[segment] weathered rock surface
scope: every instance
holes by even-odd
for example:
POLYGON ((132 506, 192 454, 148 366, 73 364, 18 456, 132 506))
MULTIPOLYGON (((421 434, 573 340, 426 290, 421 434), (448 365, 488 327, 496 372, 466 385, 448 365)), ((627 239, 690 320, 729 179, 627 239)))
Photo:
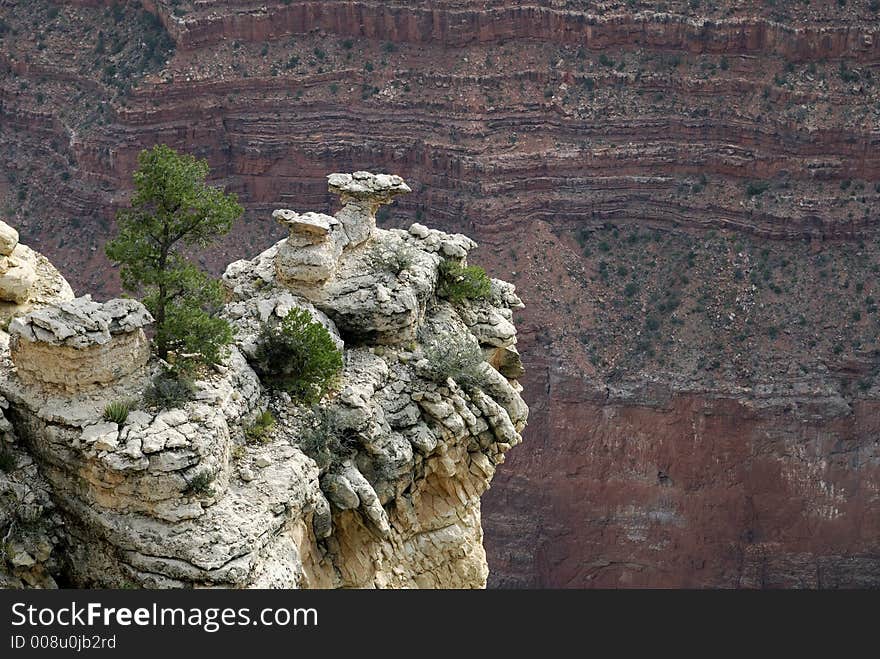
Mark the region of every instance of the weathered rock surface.
POLYGON ((71 299, 75 296, 70 286, 53 265, 41 254, 18 242, 18 233, 3 222, 0 231, 0 252, 9 251, 0 255, 0 323, 9 323, 13 317, 22 315, 33 309, 57 302, 71 299))
POLYGON ((63 566, 62 552, 57 548, 60 542, 62 519, 55 508, 51 495, 51 490, 33 457, 18 442, 12 426, 5 416, 9 403, 0 397, 0 484, 0 537, 3 541, 0 547, 0 588, 53 588, 57 586, 53 575, 59 574, 63 566))
POLYGON ((0 255, 7 256, 11 255, 18 244, 19 238, 18 231, 0 219, 0 255))
MULTIPOLYGON (((480 499, 506 452, 520 441, 528 413, 517 384, 484 360, 501 349, 516 351, 510 310, 522 306, 512 287, 494 280, 489 298, 454 305, 436 295, 440 258, 465 259, 474 242, 416 225, 409 231, 375 229, 374 209, 408 187, 396 176, 356 174, 330 176, 347 204, 337 216, 277 210, 273 218, 288 225, 291 236, 251 260, 231 263, 224 277, 231 298, 221 312, 235 328, 236 340, 223 364, 199 374, 193 401, 165 411, 141 403, 144 390, 163 365, 149 359, 143 327, 153 320, 140 303, 129 300, 92 301, 88 296, 34 311, 12 321, 10 349, 0 349, 0 391, 8 400, 8 418, 20 438, 15 449, 32 468, 21 476, 37 494, 17 492, 15 501, 37 497, 53 515, 38 534, 23 535, 6 563, 4 582, 13 586, 52 585, 54 575, 80 586, 219 587, 484 587, 488 575, 480 522, 480 499), (292 309, 303 309, 325 327, 345 356, 338 386, 314 409, 266 388, 250 365, 262 325, 283 319, 292 309), (132 409, 123 423, 103 419, 105 405, 127 400, 132 409), (300 268, 319 245, 338 245, 321 253, 321 277, 300 268), (447 345, 469 346, 471 360, 463 365, 443 357, 447 345), (256 416, 268 410, 276 421, 256 439, 251 431, 256 416), (363 223, 342 222, 358 203, 363 223), (358 245, 348 237, 351 225, 366 233, 358 245)), ((16 502, 0 521, 12 528, 16 502)), ((20 481, 0 480, 0 491, 20 481)), ((19 479, 18 457, 12 478, 19 479)))
POLYGON ((102 304, 92 301, 90 296, 84 296, 55 306, 38 309, 22 317, 13 319, 9 327, 11 357, 21 379, 31 384, 39 383, 71 391, 79 391, 117 382, 127 377, 144 373, 150 352, 143 328, 152 322, 153 318, 141 303, 128 299, 114 299, 102 304))

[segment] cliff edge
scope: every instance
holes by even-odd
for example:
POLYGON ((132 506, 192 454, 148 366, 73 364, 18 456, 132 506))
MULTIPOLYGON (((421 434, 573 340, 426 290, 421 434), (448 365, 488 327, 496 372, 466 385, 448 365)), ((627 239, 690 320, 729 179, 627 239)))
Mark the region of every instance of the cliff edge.
POLYGON ((200 373, 190 402, 163 410, 145 403, 143 395, 163 366, 149 351, 150 314, 137 301, 118 299, 100 303, 74 294, 49 263, 42 260, 7 303, 19 309, 0 336, 2 467, 0 471, 0 585, 7 587, 307 587, 484 587, 488 575, 480 519, 480 498, 507 451, 519 442, 528 414, 517 379, 522 373, 511 312, 522 305, 512 285, 494 279, 484 299, 452 299, 444 293, 442 269, 450 263, 464 265, 474 241, 415 224, 408 230, 376 228, 376 210, 409 189, 400 177, 360 172, 328 176, 329 189, 340 196, 342 208, 335 216, 280 209, 272 215, 290 235, 251 260, 232 262, 223 276, 229 300, 220 312, 235 328, 235 341, 223 363, 200 373), (343 354, 344 366, 338 385, 316 405, 306 405, 266 385, 252 366, 261 327, 283 320, 292 310, 303 310, 325 327, 343 354), (122 400, 132 408, 122 424, 105 420, 106 406, 122 400))

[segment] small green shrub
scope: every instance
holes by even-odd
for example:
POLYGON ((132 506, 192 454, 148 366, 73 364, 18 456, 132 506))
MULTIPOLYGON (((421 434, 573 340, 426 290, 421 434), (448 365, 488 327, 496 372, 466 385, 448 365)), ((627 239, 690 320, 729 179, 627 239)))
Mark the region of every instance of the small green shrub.
POLYGON ((272 430, 276 424, 276 420, 271 411, 266 410, 257 416, 253 423, 245 429, 245 437, 249 443, 265 443, 268 439, 272 430))
POLYGON ((447 378, 451 378, 460 385, 466 387, 476 386, 482 379, 481 365, 483 361, 482 351, 475 342, 460 339, 431 343, 424 349, 425 357, 429 363, 428 372, 429 376, 438 383, 444 383, 447 378))
POLYGON ((9 473, 14 470, 17 464, 17 461, 13 453, 3 446, 0 446, 0 471, 7 473, 9 473))
POLYGON ((118 400, 110 403, 104 408, 103 417, 105 421, 113 422, 123 426, 127 418, 132 405, 131 401, 118 400))
POLYGON ((154 377, 151 383, 145 391, 143 397, 144 403, 148 406, 163 409, 169 409, 181 406, 192 399, 195 392, 194 384, 184 373, 170 371, 161 372, 154 377))
POLYGON ((213 489, 211 486, 214 480, 214 474, 207 470, 204 470, 195 475, 189 483, 187 489, 188 493, 200 495, 207 495, 209 496, 213 494, 213 489))
POLYGON ((468 299, 486 299, 491 293, 491 282, 484 269, 478 266, 464 266, 454 261, 448 260, 442 260, 439 269, 440 278, 437 290, 439 295, 455 303, 468 299))
POLYGON ((286 391, 303 402, 316 402, 331 388, 343 366, 342 356, 326 328, 305 310, 294 309, 279 323, 267 323, 262 326, 255 353, 253 366, 269 385, 286 391))

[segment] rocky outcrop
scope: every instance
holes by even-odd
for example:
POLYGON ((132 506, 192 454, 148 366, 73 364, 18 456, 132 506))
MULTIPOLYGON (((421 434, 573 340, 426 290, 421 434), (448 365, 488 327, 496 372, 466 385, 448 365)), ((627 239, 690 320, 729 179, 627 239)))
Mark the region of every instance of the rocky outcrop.
POLYGON ((9 326, 11 358, 20 379, 29 385, 42 385, 75 392, 104 386, 144 372, 150 353, 149 347, 143 328, 153 322, 152 316, 138 301, 126 299, 115 299, 103 304, 92 301, 89 295, 55 306, 36 310, 23 317, 13 319, 9 326))
POLYGON ((18 232, 4 222, 0 221, 0 301, 20 305, 28 300, 37 278, 36 265, 33 252, 18 244, 18 232))
MULTIPOLYGON (((288 210, 275 211, 272 217, 288 227, 290 236, 278 244, 277 249, 260 257, 274 262, 276 275, 292 291, 308 300, 334 320, 344 334, 384 344, 397 344, 414 340, 437 284, 437 268, 442 257, 462 261, 477 244, 463 235, 451 235, 416 224, 407 231, 377 231, 375 214, 380 206, 392 202, 393 196, 410 191, 400 177, 358 172, 351 174, 333 174, 328 177, 329 189, 339 195, 344 206, 335 217, 313 213, 298 214, 288 210)), ((237 265, 233 264, 230 277, 237 276, 237 265)))
POLYGON ((222 587, 484 587, 488 572, 482 542, 480 499, 507 451, 519 442, 529 414, 508 358, 502 372, 493 367, 498 349, 515 355, 511 310, 523 306, 511 285, 493 279, 489 297, 455 304, 438 296, 438 268, 443 258, 464 262, 474 241, 415 225, 407 231, 375 229, 375 210, 407 187, 399 177, 360 173, 329 176, 330 186, 342 192, 344 207, 334 216, 278 210, 273 216, 290 227, 290 236, 251 260, 232 263, 223 277, 231 298, 221 313, 235 328, 236 340, 222 364, 198 374, 192 400, 161 409, 143 395, 163 377, 165 365, 149 357, 144 329, 152 320, 141 304, 131 300, 92 301, 88 296, 34 311, 12 321, 10 351, 3 353, 0 389, 9 401, 8 416, 40 477, 33 480, 64 522, 39 559, 24 545, 12 552, 8 583, 21 586, 63 573, 66 581, 79 586, 222 587), (313 408, 265 385, 251 366, 263 326, 278 322, 297 308, 324 326, 344 355, 344 369, 334 390, 313 408), (122 419, 104 409, 114 401, 130 410, 122 419), (43 560, 41 571, 26 571, 43 560))
MULTIPOLYGON (((11 405, 5 397, 0 396, 0 588, 50 588, 58 586, 55 577, 62 573, 66 565, 62 548, 63 519, 56 507, 51 489, 37 460, 21 441, 8 417, 11 405)), ((33 278, 23 299, 0 302, 0 318, 10 325, 18 320, 15 316, 31 309, 53 304, 63 304, 74 296, 70 286, 44 256, 18 243, 18 232, 0 222, 0 251, 8 252, 4 259, 16 258, 8 255, 21 255, 36 266, 31 271, 33 278)), ((8 356, 10 336, 4 331, 0 331, 0 352, 8 356)), ((7 358, 5 367, 10 368, 7 358)))

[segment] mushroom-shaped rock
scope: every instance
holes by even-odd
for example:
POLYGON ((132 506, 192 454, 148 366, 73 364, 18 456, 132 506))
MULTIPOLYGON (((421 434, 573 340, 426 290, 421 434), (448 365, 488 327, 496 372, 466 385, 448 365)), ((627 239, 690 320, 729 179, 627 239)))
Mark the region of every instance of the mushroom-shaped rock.
POLYGON ((343 203, 351 201, 370 201, 377 204, 386 204, 391 202, 394 196, 404 193, 408 193, 412 190, 399 175, 375 174, 364 171, 359 171, 352 174, 342 173, 335 173, 328 175, 328 184, 330 191, 339 194, 343 203))
POLYGON ((149 344, 142 328, 154 320, 142 303, 128 299, 116 299, 103 303, 93 301, 89 295, 56 305, 35 310, 23 317, 13 319, 9 327, 11 357, 21 379, 29 383, 40 384, 75 392, 112 384, 129 376, 143 374, 149 357, 149 344))
POLYGON ((327 280, 334 274, 339 257, 348 241, 341 229, 340 222, 334 217, 319 213, 309 212, 302 214, 286 209, 280 209, 273 212, 273 218, 290 232, 288 238, 280 244, 275 260, 276 274, 280 280, 293 284, 315 285, 327 280))
POLYGON ((273 218, 280 224, 287 227, 291 238, 295 237, 305 245, 324 242, 333 227, 340 223, 333 217, 319 213, 311 212, 300 214, 288 209, 279 209, 273 212, 273 218))
POLYGON ((396 195, 412 192, 410 188, 398 175, 378 174, 362 171, 351 173, 335 173, 328 176, 328 190, 340 196, 343 207, 335 216, 342 224, 349 240, 352 245, 359 245, 371 237, 376 227, 376 212, 381 205, 391 203, 396 195))

